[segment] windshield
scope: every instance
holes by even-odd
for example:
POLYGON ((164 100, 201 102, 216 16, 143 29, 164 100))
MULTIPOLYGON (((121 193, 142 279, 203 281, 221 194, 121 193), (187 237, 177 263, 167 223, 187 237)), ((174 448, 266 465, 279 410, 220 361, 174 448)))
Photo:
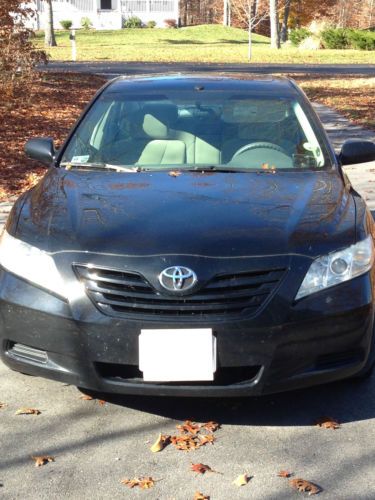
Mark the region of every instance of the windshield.
POLYGON ((331 164, 319 131, 310 121, 300 103, 292 98, 282 98, 272 95, 239 95, 226 92, 185 92, 180 95, 144 95, 105 93, 94 103, 71 138, 62 156, 60 165, 69 168, 73 166, 132 167, 142 169, 219 167, 249 169, 320 169, 331 164))

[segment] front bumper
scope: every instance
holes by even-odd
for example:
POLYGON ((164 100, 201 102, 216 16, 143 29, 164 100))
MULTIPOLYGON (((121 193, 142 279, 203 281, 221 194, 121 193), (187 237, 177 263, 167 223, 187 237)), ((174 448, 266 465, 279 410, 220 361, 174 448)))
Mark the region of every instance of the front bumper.
POLYGON ((232 321, 214 321, 191 324, 185 320, 166 324, 159 320, 154 322, 110 317, 99 312, 86 296, 83 304, 70 304, 0 269, 0 350, 3 361, 12 369, 69 383, 91 390, 116 393, 173 396, 244 396, 266 394, 324 383, 348 377, 360 371, 366 363, 369 355, 374 326, 373 281, 370 273, 338 286, 310 296, 294 304, 286 301, 288 282, 284 282, 274 297, 256 317, 232 321), (218 365, 217 379, 214 383, 178 384, 144 383, 138 368, 138 337, 142 328, 198 328, 210 326, 217 339, 218 365), (20 357, 13 348, 15 344, 21 344, 47 352, 48 361, 42 362, 20 357))

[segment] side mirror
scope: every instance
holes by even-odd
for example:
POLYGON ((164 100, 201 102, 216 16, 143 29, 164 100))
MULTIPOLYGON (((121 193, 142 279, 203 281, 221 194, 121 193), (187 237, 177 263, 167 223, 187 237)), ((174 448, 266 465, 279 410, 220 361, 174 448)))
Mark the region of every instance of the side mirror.
POLYGON ((52 138, 32 138, 27 141, 25 145, 25 152, 28 158, 38 161, 48 166, 50 166, 54 159, 55 154, 55 150, 52 138))
POLYGON ((370 141, 360 140, 347 140, 343 145, 339 157, 339 161, 340 159, 342 165, 349 165, 368 162, 375 161, 375 143, 370 141))

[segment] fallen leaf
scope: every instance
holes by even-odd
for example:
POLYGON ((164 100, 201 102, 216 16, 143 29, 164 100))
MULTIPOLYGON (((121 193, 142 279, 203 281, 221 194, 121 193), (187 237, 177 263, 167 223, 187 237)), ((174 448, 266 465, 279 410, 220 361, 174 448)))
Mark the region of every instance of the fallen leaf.
POLYGON ((98 400, 98 404, 101 406, 104 406, 106 403, 106 401, 104 400, 98 400))
POLYGON ((155 480, 151 477, 140 477, 142 478, 126 479, 121 480, 121 483, 127 486, 132 489, 136 486, 140 487, 142 489, 149 489, 153 487, 155 483, 155 480))
POLYGON ((176 428, 182 433, 189 433, 194 435, 199 433, 201 426, 198 424, 189 420, 187 420, 181 425, 177 425, 176 428))
POLYGON ((91 400, 93 400, 93 397, 87 394, 83 394, 85 395, 81 395, 80 398, 80 399, 88 401, 91 400))
POLYGON ((179 171, 170 171, 169 174, 169 176, 176 177, 180 176, 183 173, 179 171))
POLYGON ((49 462, 53 462, 55 461, 54 457, 50 456, 31 456, 31 457, 35 462, 35 467, 39 467, 44 465, 48 463, 49 462))
POLYGON ((194 464, 192 463, 191 465, 191 469, 192 471, 200 474, 204 474, 206 472, 219 473, 211 468, 210 466, 200 463, 194 464))
POLYGON ((193 499, 194 500, 210 500, 210 497, 203 494, 199 492, 195 492, 193 499))
POLYGON ((166 435, 159 434, 158 438, 157 439, 154 444, 150 447, 150 450, 154 453, 162 451, 167 445, 168 444, 170 440, 170 436, 166 435))
POLYGON ((41 414, 41 411, 37 409, 31 408, 19 408, 15 413, 15 415, 37 415, 41 414))
POLYGON ((2 402, 0 402, 0 409, 3 409, 7 407, 7 404, 2 402))
POLYGON ((239 487, 242 486, 246 485, 250 480, 252 478, 245 473, 240 475, 233 481, 233 484, 239 487))
POLYGON ((199 435, 200 444, 202 445, 209 444, 207 443, 213 444, 216 438, 215 437, 213 434, 210 434, 206 435, 199 435))
POLYGON ((170 440, 173 445, 178 449, 184 451, 190 451, 198 448, 202 445, 200 441, 197 436, 188 436, 184 435, 186 436, 171 436, 170 440))
POLYGON ((269 165, 267 163, 263 163, 261 166, 262 169, 267 170, 269 169, 269 165))
POLYGON ((308 481, 300 478, 295 478, 297 479, 290 479, 289 481, 289 485, 294 489, 302 493, 308 493, 308 495, 314 495, 319 493, 323 490, 320 487, 315 484, 308 481))
POLYGON ((340 428, 341 427, 340 423, 339 423, 332 418, 327 416, 323 416, 325 417, 321 417, 314 422, 315 425, 326 429, 331 429, 335 430, 340 428))
POLYGON ((212 421, 210 421, 202 425, 202 429, 203 428, 210 432, 214 432, 220 428, 220 424, 216 422, 212 421))
POLYGON ((290 472, 285 470, 282 470, 278 472, 277 476, 279 477, 288 478, 292 476, 294 474, 290 472))

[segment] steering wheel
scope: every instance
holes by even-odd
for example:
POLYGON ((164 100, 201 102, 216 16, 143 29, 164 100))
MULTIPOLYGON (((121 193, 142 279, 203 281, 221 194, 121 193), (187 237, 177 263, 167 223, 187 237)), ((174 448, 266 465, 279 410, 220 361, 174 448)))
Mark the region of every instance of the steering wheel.
POLYGON ((279 145, 268 142, 253 142, 255 143, 250 143, 245 145, 235 152, 233 156, 232 155, 232 160, 246 152, 255 149, 268 149, 276 151, 281 153, 287 156, 289 156, 288 152, 283 148, 279 145))

